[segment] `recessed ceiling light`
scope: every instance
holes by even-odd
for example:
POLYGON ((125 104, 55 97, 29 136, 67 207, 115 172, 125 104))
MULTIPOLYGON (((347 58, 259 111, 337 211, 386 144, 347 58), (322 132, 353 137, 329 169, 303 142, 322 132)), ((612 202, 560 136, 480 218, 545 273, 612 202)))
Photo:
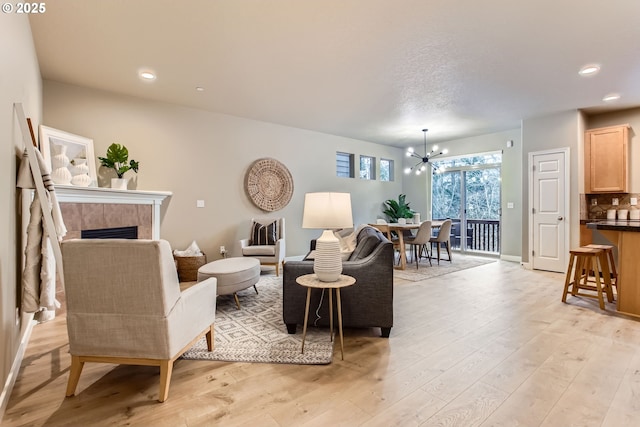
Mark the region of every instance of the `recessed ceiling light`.
POLYGON ((612 93, 605 96, 604 96, 602 100, 606 102, 616 101, 616 100, 620 99, 621 95, 616 93, 612 93))
POLYGON ((150 81, 150 80, 154 80, 156 79, 156 75, 153 72, 149 71, 141 71, 139 74, 139 75, 142 79, 150 81))
POLYGON ((199 86, 194 89, 197 89, 195 90, 199 92, 203 92, 206 90, 202 87, 199 87, 199 86))
POLYGON ((585 66, 580 69, 579 74, 582 76, 591 76, 597 74, 600 70, 600 66, 596 64, 591 64, 585 66))

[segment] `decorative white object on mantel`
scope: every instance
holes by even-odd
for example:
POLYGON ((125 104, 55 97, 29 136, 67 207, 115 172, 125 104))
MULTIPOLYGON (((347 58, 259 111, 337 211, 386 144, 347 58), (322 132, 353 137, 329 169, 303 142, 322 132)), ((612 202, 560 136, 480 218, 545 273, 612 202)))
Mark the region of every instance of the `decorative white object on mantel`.
POLYGON ((71 185, 82 187, 89 187, 93 181, 89 175, 90 168, 87 163, 87 160, 83 158, 75 158, 73 160, 71 169, 73 177, 71 180, 71 185))
POLYGON ((128 186, 128 178, 112 178, 111 181, 111 187, 112 189, 123 190, 127 190, 128 186))
POLYGON ((131 190, 125 191, 108 188, 94 187, 85 187, 65 186, 57 185, 55 188, 57 198, 60 203, 76 203, 129 204, 152 205, 152 239, 160 239, 160 209, 164 200, 172 196, 172 192, 162 191, 153 191, 131 190))

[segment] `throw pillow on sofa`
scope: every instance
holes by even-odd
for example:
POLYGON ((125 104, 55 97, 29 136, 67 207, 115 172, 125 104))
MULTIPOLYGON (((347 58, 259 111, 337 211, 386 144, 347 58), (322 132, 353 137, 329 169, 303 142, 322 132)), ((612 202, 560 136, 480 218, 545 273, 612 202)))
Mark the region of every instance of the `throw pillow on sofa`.
POLYGON ((354 232, 344 235, 338 232, 334 232, 334 236, 337 238, 339 242, 342 261, 348 260, 355 249, 357 241, 356 238, 356 233, 354 232))

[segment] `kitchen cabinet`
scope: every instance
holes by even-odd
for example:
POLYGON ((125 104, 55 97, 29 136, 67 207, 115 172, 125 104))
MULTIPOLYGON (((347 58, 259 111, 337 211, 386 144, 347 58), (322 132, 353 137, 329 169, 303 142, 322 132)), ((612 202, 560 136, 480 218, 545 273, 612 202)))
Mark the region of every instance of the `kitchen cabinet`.
POLYGON ((585 246, 593 243, 593 234, 592 230, 587 227, 586 224, 581 224, 580 227, 580 246, 585 246))
POLYGON ((585 169, 585 193, 628 193, 628 165, 629 161, 628 150, 628 125, 614 126, 589 130, 585 132, 585 145, 584 149, 585 169))

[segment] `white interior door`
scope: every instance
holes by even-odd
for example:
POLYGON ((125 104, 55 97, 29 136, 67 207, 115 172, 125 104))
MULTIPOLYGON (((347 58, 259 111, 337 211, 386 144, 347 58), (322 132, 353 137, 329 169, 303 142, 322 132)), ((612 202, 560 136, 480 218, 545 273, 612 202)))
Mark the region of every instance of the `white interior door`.
POLYGON ((568 166, 566 162, 568 158, 567 150, 550 152, 530 153, 530 171, 532 171, 530 178, 532 194, 532 207, 530 220, 532 243, 532 268, 550 271, 561 272, 565 271, 569 241, 568 236, 568 220, 569 206, 566 191, 568 166))

